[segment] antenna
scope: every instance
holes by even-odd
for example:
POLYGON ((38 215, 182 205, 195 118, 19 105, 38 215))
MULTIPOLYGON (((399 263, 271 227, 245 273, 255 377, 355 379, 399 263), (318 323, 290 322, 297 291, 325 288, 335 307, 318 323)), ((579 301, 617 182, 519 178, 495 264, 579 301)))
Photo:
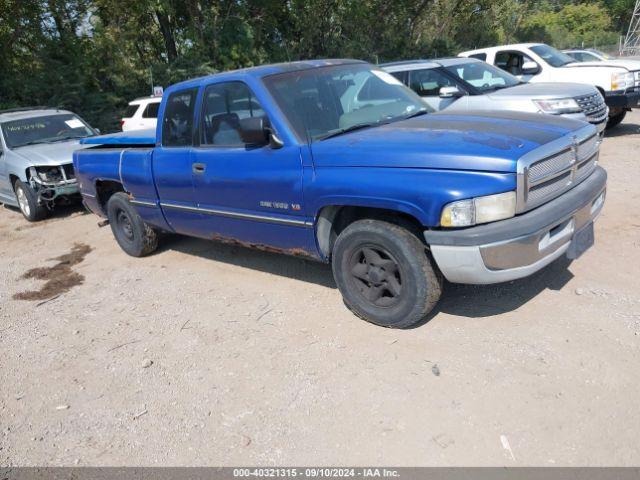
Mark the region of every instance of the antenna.
POLYGON ((640 0, 636 0, 628 31, 623 44, 622 51, 623 54, 632 55, 640 55, 640 0))

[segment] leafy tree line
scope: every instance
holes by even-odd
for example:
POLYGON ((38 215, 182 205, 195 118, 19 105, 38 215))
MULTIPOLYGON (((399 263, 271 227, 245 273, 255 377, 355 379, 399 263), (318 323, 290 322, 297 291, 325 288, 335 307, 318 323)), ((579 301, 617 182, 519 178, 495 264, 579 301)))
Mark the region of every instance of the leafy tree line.
POLYGON ((635 0, 569 1, 555 0, 143 0, 0 0, 0 108, 31 105, 56 105, 73 110, 104 131, 116 131, 123 108, 130 99, 150 93, 151 83, 165 86, 187 78, 230 69, 267 63, 302 59, 336 57, 360 58, 373 62, 454 55, 464 49, 518 41, 543 41, 561 47, 576 45, 615 44, 628 23, 635 0))

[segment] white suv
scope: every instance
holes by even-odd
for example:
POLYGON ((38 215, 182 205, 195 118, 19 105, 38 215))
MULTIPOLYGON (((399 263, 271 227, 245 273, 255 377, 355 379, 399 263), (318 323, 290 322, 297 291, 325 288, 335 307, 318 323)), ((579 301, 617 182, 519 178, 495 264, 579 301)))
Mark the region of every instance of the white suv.
POLYGON ((526 43, 486 48, 460 53, 459 56, 477 58, 499 67, 527 82, 569 82, 589 84, 598 88, 610 110, 608 129, 620 123, 631 108, 640 108, 640 72, 630 71, 622 66, 613 66, 606 63, 582 63, 546 44, 534 43, 526 43))
POLYGON ((121 127, 123 131, 156 129, 158 112, 162 97, 158 97, 150 96, 136 99, 130 102, 121 121, 121 127))

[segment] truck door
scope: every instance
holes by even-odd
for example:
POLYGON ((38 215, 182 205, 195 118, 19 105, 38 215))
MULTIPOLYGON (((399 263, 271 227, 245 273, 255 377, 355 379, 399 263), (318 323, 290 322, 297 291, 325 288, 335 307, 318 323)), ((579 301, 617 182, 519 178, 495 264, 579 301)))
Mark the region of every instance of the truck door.
POLYGON ((159 198, 166 220, 176 232, 185 234, 198 236, 201 228, 200 222, 202 218, 197 210, 194 196, 192 166, 192 150, 194 134, 194 120, 197 88, 174 92, 170 95, 164 108, 161 140, 161 144, 154 149, 153 158, 153 171, 159 198))
POLYGON ((204 90, 201 107, 199 145, 193 149, 193 170, 194 186, 197 205, 204 217, 205 224, 212 237, 218 236, 248 243, 255 243, 283 249, 310 249, 313 230, 304 215, 302 183, 302 160, 299 145, 286 145, 280 148, 273 148, 268 145, 256 147, 245 145, 240 136, 239 123, 243 118, 262 117, 268 121, 268 116, 249 87, 240 80, 211 84, 204 90))

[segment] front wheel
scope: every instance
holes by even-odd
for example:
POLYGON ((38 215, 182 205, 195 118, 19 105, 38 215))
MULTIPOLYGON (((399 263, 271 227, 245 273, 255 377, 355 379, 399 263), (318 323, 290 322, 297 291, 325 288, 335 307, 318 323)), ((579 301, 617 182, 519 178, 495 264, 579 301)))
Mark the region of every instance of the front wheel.
POLYGON ((112 195, 107 204, 107 214, 113 234, 121 248, 128 254, 135 257, 140 257, 148 255, 157 249, 158 243, 158 237, 156 231, 154 230, 144 222, 134 207, 130 203, 126 194, 119 192, 112 195))
POLYGON ((334 278, 348 308, 361 318, 377 325, 394 328, 407 328, 421 322, 436 305, 442 293, 442 276, 434 267, 426 251, 425 245, 413 234, 406 229, 391 223, 375 220, 360 220, 348 226, 337 238, 332 255, 334 278))
POLYGON ((611 129, 617 126, 623 121, 626 116, 627 112, 625 109, 620 112, 610 116, 607 123, 606 128, 607 129, 611 129))
POLYGON ((34 222, 44 219, 48 215, 49 211, 46 207, 39 204, 36 192, 28 185, 17 179, 14 185, 14 190, 20 210, 27 221, 34 222))

